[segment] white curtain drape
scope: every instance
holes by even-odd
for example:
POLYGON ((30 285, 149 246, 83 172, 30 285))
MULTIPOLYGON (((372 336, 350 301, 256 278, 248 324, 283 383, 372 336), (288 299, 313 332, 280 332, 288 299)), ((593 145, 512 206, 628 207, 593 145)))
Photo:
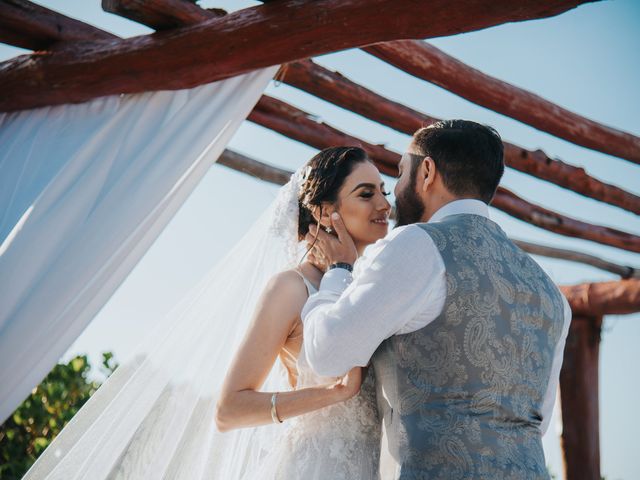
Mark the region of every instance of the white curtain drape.
POLYGON ((4 421, 49 371, 106 302, 147 250, 222 151, 255 104, 278 67, 270 68, 187 90, 104 97, 82 104, 50 107, 20 112, 0 114, 0 423, 4 421))

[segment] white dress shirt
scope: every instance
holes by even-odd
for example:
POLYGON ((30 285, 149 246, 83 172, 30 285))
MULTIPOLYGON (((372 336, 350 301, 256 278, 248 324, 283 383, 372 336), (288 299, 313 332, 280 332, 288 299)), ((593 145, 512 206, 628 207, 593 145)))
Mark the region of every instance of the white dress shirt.
MULTIPOLYGON (((440 315, 446 299, 445 267, 442 257, 430 236, 417 225, 408 225, 395 229, 368 249, 365 255, 356 262, 353 275, 345 269, 332 269, 323 276, 318 293, 310 296, 302 311, 304 327, 304 350, 308 363, 317 374, 325 376, 342 376, 354 366, 366 366, 374 352, 385 339, 395 334, 405 334, 425 327, 440 315)), ((571 311, 564 296, 565 318, 562 333, 555 350, 550 379, 542 410, 543 421, 541 426, 542 434, 547 430, 555 399, 566 337, 571 319, 571 311)), ((428 223, 440 221, 447 216, 464 213, 489 217, 488 206, 479 200, 463 199, 446 204, 432 216, 428 223)))

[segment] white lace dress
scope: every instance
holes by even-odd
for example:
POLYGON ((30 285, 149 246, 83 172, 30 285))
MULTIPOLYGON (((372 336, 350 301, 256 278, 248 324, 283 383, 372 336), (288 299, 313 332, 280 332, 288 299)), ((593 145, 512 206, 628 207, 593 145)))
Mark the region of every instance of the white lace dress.
MULTIPOLYGON (((286 430, 278 443, 266 458, 258 476, 252 475, 252 479, 277 480, 283 479, 292 480, 366 480, 378 478, 380 443, 380 421, 377 413, 373 372, 369 369, 362 383, 360 393, 347 401, 287 420, 282 426, 286 430)), ((307 363, 302 349, 297 359, 298 380, 296 389, 331 383, 337 379, 331 377, 322 377, 315 374, 307 363)), ((305 279, 309 293, 314 293, 315 288, 305 279)))

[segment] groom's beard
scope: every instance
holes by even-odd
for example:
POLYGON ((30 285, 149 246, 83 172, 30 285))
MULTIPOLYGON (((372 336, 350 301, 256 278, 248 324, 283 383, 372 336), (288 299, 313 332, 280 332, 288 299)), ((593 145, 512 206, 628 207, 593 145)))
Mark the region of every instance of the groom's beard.
MULTIPOLYGON (((416 193, 413 188, 409 187, 404 189, 396 198, 396 223, 395 227, 398 227, 419 222, 422 218, 425 208, 421 200, 416 193)), ((408 183, 411 185, 416 185, 413 180, 408 183)))

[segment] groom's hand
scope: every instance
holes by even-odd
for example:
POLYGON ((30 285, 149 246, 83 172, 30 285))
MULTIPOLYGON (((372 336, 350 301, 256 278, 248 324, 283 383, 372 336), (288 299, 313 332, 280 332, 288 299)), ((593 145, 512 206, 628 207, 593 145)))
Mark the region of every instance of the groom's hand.
POLYGON ((358 256, 355 245, 344 224, 339 214, 335 211, 331 216, 331 220, 333 228, 337 236, 331 235, 320 229, 315 225, 311 225, 305 240, 310 243, 315 243, 314 247, 320 251, 329 265, 334 263, 341 262, 353 265, 358 256))
POLYGON ((310 263, 322 272, 326 272, 328 270, 329 264, 323 253, 314 246, 310 244, 307 244, 308 252, 306 259, 310 263))

